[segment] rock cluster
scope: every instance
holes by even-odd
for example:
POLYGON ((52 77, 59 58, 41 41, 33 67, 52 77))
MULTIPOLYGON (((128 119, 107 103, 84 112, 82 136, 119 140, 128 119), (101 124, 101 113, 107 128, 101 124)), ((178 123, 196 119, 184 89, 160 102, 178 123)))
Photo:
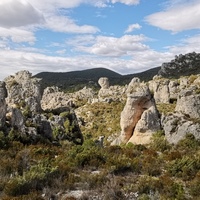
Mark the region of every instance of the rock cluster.
MULTIPOLYGON (((121 133, 112 143, 114 145, 125 143, 146 144, 150 142, 152 134, 159 130, 163 129, 167 140, 171 143, 176 143, 187 135, 185 134, 192 133, 198 139, 200 139, 200 75, 193 75, 186 77, 182 77, 178 79, 167 79, 159 75, 155 76, 152 80, 147 83, 141 82, 139 78, 133 78, 129 84, 125 86, 110 86, 108 78, 104 77, 100 78, 98 82, 101 87, 97 94, 92 88, 84 88, 74 93, 65 93, 61 91, 56 87, 49 87, 44 90, 43 95, 41 90, 40 79, 33 78, 31 73, 27 71, 21 71, 12 76, 7 77, 4 82, 0 82, 0 128, 6 134, 15 136, 17 134, 26 141, 27 135, 30 139, 29 142, 35 142, 41 137, 46 138, 50 141, 56 140, 67 139, 80 144, 84 141, 78 124, 82 123, 81 118, 77 119, 74 109, 76 108, 80 100, 84 103, 90 104, 98 102, 110 103, 114 101, 126 102, 122 112, 120 121, 121 133), (174 110, 165 112, 156 108, 162 104, 162 107, 169 106, 174 107, 174 110)), ((76 113, 81 113, 79 108, 76 113)), ((89 111, 85 110, 86 116, 89 111)), ((181 59, 180 57, 175 59, 181 59)))
MULTIPOLYGON (((82 144, 83 138, 81 132, 79 128, 77 119, 74 112, 68 104, 63 105, 59 104, 55 107, 54 103, 51 108, 48 112, 43 110, 41 106, 42 94, 41 90, 40 79, 33 78, 31 73, 27 71, 20 71, 14 75, 6 78, 4 82, 0 82, 0 129, 3 130, 4 134, 14 139, 17 139, 24 143, 34 143, 38 142, 42 138, 51 142, 58 141, 61 139, 67 139, 76 143, 82 144)), ((53 89, 49 88, 44 95, 51 93, 53 89)))
POLYGON ((32 76, 31 72, 25 71, 21 71, 12 76, 10 76, 5 79, 5 82, 8 94, 7 101, 8 106, 12 107, 15 106, 21 106, 23 103, 23 106, 28 106, 32 112, 40 112, 41 110, 40 102, 42 97, 40 82, 40 79, 35 78, 31 78, 32 76))
POLYGON ((101 87, 101 88, 98 93, 98 97, 92 100, 92 103, 99 102, 105 102, 109 103, 113 101, 121 101, 125 99, 125 97, 126 87, 120 86, 110 86, 110 84, 108 78, 104 77, 101 77, 98 82, 101 87))
POLYGON ((77 101, 81 101, 80 100, 87 102, 92 102, 96 94, 91 88, 87 88, 85 87, 81 90, 78 91, 74 93, 65 93, 61 91, 60 92, 58 87, 47 87, 44 91, 41 101, 41 103, 42 109, 46 110, 54 108, 54 109, 62 107, 71 107, 76 106, 77 101))

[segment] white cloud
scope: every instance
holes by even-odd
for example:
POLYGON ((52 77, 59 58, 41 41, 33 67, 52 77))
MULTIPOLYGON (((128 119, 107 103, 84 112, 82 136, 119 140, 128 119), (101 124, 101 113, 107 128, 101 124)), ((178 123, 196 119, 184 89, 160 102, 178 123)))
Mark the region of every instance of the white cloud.
POLYGON ((162 29, 167 30, 174 32, 178 32, 186 30, 196 29, 200 29, 200 1, 198 0, 193 0, 182 4, 175 4, 174 7, 171 7, 164 11, 158 12, 153 14, 146 17, 146 21, 150 24, 154 26, 158 27, 162 29))
POLYGON ((177 54, 181 54, 179 53, 184 54, 189 53, 194 51, 196 52, 200 52, 200 34, 180 40, 180 42, 179 43, 172 46, 165 47, 169 50, 167 51, 169 51, 173 53, 174 55, 177 54))
POLYGON ((100 30, 96 27, 87 25, 78 26, 80 25, 75 24, 75 22, 71 19, 67 17, 63 16, 59 16, 51 15, 53 16, 48 16, 46 19, 46 27, 50 29, 51 30, 58 32, 73 33, 95 33, 99 31, 100 30))
POLYGON ((0 5, 0 26, 3 27, 9 28, 12 27, 17 27, 29 25, 34 24, 38 24, 43 22, 44 20, 43 15, 30 4, 27 1, 23 0, 1 0, 0 5))
POLYGON ((121 3, 128 5, 135 5, 139 4, 140 0, 111 0, 112 3, 118 3, 116 2, 121 3))
POLYGON ((6 29, 8 28, 1 28, 0 26, 0 38, 7 38, 11 40, 11 41, 16 43, 27 42, 31 44, 33 44, 36 40, 36 39, 33 33, 30 31, 25 30, 17 28, 12 28, 6 29))
POLYGON ((143 27, 141 26, 137 23, 136 24, 132 24, 128 26, 128 27, 125 31, 125 33, 131 33, 132 32, 136 29, 140 29, 143 27))
MULTIPOLYGON (((95 38, 90 37, 89 41, 88 37, 84 40, 81 41, 86 43, 78 44, 78 43, 75 38, 75 42, 74 45, 77 51, 87 52, 88 53, 100 56, 106 56, 117 57, 121 56, 130 55, 134 52, 139 51, 143 51, 149 48, 149 47, 142 43, 143 42, 148 39, 143 35, 125 35, 120 38, 113 37, 99 36, 95 38), (90 43, 86 44, 88 40, 90 43)), ((80 38, 77 40, 80 41, 80 38)), ((73 41, 71 44, 73 45, 73 41)))

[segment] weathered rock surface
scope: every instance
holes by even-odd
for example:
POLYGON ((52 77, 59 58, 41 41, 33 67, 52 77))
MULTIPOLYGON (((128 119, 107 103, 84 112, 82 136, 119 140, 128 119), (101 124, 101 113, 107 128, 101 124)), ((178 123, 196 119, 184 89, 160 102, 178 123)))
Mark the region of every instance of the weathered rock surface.
POLYGON ((101 77, 98 81, 98 82, 102 89, 108 89, 109 87, 109 81, 107 77, 101 77))
POLYGON ((185 134, 192 134, 194 135, 196 139, 200 139, 200 126, 199 122, 195 122, 195 120, 192 120, 184 115, 185 114, 177 113, 172 113, 166 116, 162 116, 162 120, 161 121, 163 129, 165 133, 165 136, 168 142, 171 143, 175 144, 177 143, 187 135, 185 134))
MULTIPOLYGON (((60 93, 57 88, 47 88, 44 93, 46 100, 47 108, 50 108, 51 113, 44 113, 41 108, 41 104, 42 96, 40 84, 40 79, 32 78, 32 74, 27 71, 21 71, 12 76, 7 77, 4 82, 0 82, 0 128, 4 131, 5 135, 9 135, 14 138, 26 144, 36 143, 42 139, 44 141, 52 142, 56 140, 66 139, 78 144, 82 144, 83 140, 82 134, 78 125, 78 121, 75 114, 71 108, 71 104, 66 102, 65 100, 69 101, 69 96, 66 97, 64 93, 60 93)), ((71 96, 78 98, 86 98, 93 97, 93 93, 89 89, 84 88, 83 90, 79 91, 71 96)))
POLYGON ((8 94, 7 100, 6 100, 9 107, 11 107, 14 105, 20 106, 23 104, 24 107, 28 106, 30 110, 34 112, 39 112, 41 111, 41 107, 40 103, 42 96, 41 92, 40 79, 34 78, 32 78, 32 74, 30 72, 26 71, 21 71, 12 76, 10 76, 5 79, 6 86, 8 94))
POLYGON ((24 123, 25 123, 24 117, 20 109, 16 108, 11 108, 11 126, 19 131, 23 131, 24 127, 24 123))
POLYGON ((195 85, 185 89, 180 92, 178 97, 176 106, 175 111, 185 113, 183 114, 189 115, 190 118, 200 118, 200 94, 198 92, 199 88, 195 85))
POLYGON ((170 81, 167 79, 155 79, 151 81, 149 81, 149 86, 150 90, 154 93, 154 96, 156 103, 169 103, 170 97, 169 85, 170 81))
POLYGON ((89 101, 90 103, 96 94, 91 88, 86 88, 86 87, 74 93, 66 93, 59 91, 60 90, 56 87, 49 87, 45 89, 42 97, 41 104, 43 110, 48 110, 55 109, 63 107, 71 107, 75 106, 77 101, 80 100, 84 100, 85 102, 89 101))
POLYGON ((91 103, 101 102, 105 102, 109 103, 113 101, 121 101, 125 99, 125 95, 126 93, 127 87, 121 86, 115 85, 117 86, 109 86, 109 82, 108 78, 103 77, 98 80, 100 81, 98 81, 101 87, 101 88, 98 93, 98 98, 93 99, 91 103))
POLYGON ((3 128, 5 125, 5 121, 6 117, 7 107, 5 99, 7 95, 6 87, 5 86, 5 82, 1 82, 0 80, 0 128, 3 128))
POLYGON ((112 142, 112 145, 131 142, 136 144, 140 144, 149 143, 152 133, 160 129, 160 124, 158 114, 156 107, 155 102, 151 94, 149 89, 146 85, 142 84, 141 83, 138 87, 134 88, 134 90, 129 93, 127 97, 127 101, 125 106, 121 114, 120 127, 121 125, 121 132, 120 136, 116 140, 112 142))
POLYGON ((159 117, 158 112, 153 102, 152 101, 152 106, 150 107, 142 113, 140 120, 137 123, 135 127, 133 136, 127 141, 135 144, 145 144, 149 143, 152 136, 152 134, 161 129, 161 126, 159 117))

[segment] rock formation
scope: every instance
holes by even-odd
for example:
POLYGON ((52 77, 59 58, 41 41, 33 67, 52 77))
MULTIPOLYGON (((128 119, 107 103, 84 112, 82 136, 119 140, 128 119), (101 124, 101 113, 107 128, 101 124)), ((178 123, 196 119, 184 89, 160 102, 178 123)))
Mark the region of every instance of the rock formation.
POLYGON ((113 101, 122 101, 125 97, 126 87, 120 86, 109 86, 109 82, 108 78, 103 77, 101 78, 100 78, 98 82, 101 87, 101 88, 98 93, 98 98, 94 99, 93 99, 92 103, 99 102, 105 102, 109 103, 113 101))
POLYGON ((65 93, 61 91, 60 92, 58 87, 47 87, 44 91, 41 102, 42 109, 45 110, 49 110, 58 108, 63 107, 71 107, 76 106, 77 101, 80 100, 87 102, 87 101, 92 102, 92 99, 94 99, 95 93, 91 88, 87 88, 85 87, 81 90, 78 91, 74 93, 65 93))
POLYGON ((176 106, 175 111, 180 112, 181 112, 187 115, 191 118, 200 118, 200 98, 199 89, 197 85, 193 85, 195 86, 192 86, 183 90, 179 93, 176 106))
POLYGON ((193 74, 191 73, 196 74, 200 73, 199 69, 200 63, 200 54, 198 53, 193 52, 184 55, 180 54, 180 55, 175 57, 175 59, 170 62, 166 63, 163 63, 159 72, 157 73, 160 75, 167 78, 179 78, 182 76, 187 76, 193 74))
POLYGON ((5 82, 0 82, 0 129, 4 127, 5 125, 5 123, 7 108, 5 99, 7 95, 6 87, 5 86, 5 82))
POLYGON ((109 81, 107 77, 101 77, 98 81, 98 82, 102 89, 108 89, 109 87, 109 81))
POLYGON ((169 103, 170 97, 169 86, 169 82, 171 82, 167 79, 155 78, 153 80, 149 82, 149 87, 152 92, 153 92, 156 103, 169 103))
POLYGON ((5 79, 6 86, 8 94, 7 101, 8 106, 12 107, 13 105, 21 107, 19 106, 23 105, 25 107, 27 106, 31 111, 35 112, 39 112, 41 111, 41 107, 40 103, 42 96, 40 84, 40 79, 34 78, 32 78, 32 74, 30 72, 26 71, 21 71, 12 76, 10 76, 5 79))
POLYGON ((182 77, 178 80, 173 81, 173 82, 175 86, 173 87, 177 89, 173 91, 173 94, 170 94, 171 96, 175 94, 174 98, 176 98, 177 99, 176 106, 174 111, 166 114, 163 113, 161 122, 163 130, 164 130, 166 138, 168 142, 176 144, 178 141, 184 138, 186 134, 192 134, 196 137, 194 138, 200 139, 200 133, 199 135, 200 125, 200 120, 199 122, 200 114, 200 95, 199 93, 200 89, 200 85, 198 84, 199 76, 192 76, 188 77, 182 77), (176 94, 175 93, 176 90, 176 94))
POLYGON ((154 99, 153 98, 148 87, 144 84, 138 84, 140 82, 137 82, 137 86, 131 89, 130 89, 132 84, 136 82, 133 80, 130 84, 128 88, 129 88, 129 92, 127 95, 127 99, 126 104, 121 114, 120 127, 121 125, 121 132, 120 136, 116 140, 112 142, 112 145, 131 142, 137 144, 145 144, 150 142, 150 138, 154 132, 155 132, 160 129, 160 123, 159 118, 154 99))
MULTIPOLYGON (((21 71, 12 76, 7 77, 4 82, 0 82, 0 127, 3 131, 5 135, 9 135, 11 138, 16 139, 26 144, 29 143, 36 143, 43 138, 43 140, 48 140, 49 142, 58 141, 62 139, 66 139, 74 142, 78 144, 82 144, 83 138, 81 132, 79 128, 77 119, 75 114, 71 108, 70 105, 65 102, 60 100, 56 107, 55 104, 51 104, 52 96, 50 96, 48 100, 50 105, 48 110, 53 113, 49 114, 44 112, 41 108, 41 104, 42 96, 40 84, 40 79, 32 78, 32 74, 27 71, 21 71), (58 135, 62 135, 62 137, 58 135)), ((53 93, 55 98, 55 93, 58 93, 55 88, 48 88, 44 93, 48 98, 48 95, 53 93)), ((76 94, 81 99, 81 95, 84 96, 83 91, 76 94)), ((89 92, 85 92, 85 94, 90 95, 89 92)), ((61 98, 61 94, 58 98, 61 98)))

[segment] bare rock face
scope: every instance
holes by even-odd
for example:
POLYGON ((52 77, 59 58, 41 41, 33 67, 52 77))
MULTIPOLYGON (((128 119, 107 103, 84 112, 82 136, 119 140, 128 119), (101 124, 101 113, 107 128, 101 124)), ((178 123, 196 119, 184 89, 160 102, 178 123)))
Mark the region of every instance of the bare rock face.
POLYGON ((77 104, 75 103, 80 100, 91 101, 94 97, 95 93, 91 88, 87 88, 85 87, 82 89, 74 93, 65 93, 59 90, 59 88, 55 87, 48 87, 44 90, 41 102, 41 105, 43 110, 47 110, 56 109, 64 107, 72 107, 77 104))
POLYGON ((136 87, 134 91, 133 90, 131 94, 129 93, 128 95, 126 104, 121 114, 120 127, 121 125, 121 135, 116 140, 112 142, 112 145, 118 145, 118 144, 131 142, 137 144, 145 144, 150 142, 150 138, 153 132, 160 130, 160 122, 154 99, 153 99, 149 89, 146 85, 142 84, 140 86, 136 87))
POLYGON ((140 120, 137 123, 135 127, 133 136, 127 141, 135 144, 145 144, 149 143, 151 138, 152 134, 153 133, 159 130, 160 130, 160 120, 158 116, 158 112, 155 106, 152 101, 152 106, 150 107, 142 113, 140 120))
POLYGON ((11 126, 20 131, 23 131, 24 127, 24 123, 25 121, 22 113, 21 110, 20 110, 16 108, 12 108, 11 111, 12 115, 11 113, 11 126))
POLYGON ((131 94, 135 89, 136 88, 140 85, 141 82, 139 78, 138 77, 134 77, 129 84, 126 91, 127 94, 131 94))
POLYGON ((171 113, 171 114, 164 116, 163 115, 161 121, 163 129, 165 133, 165 136, 168 142, 174 144, 176 144, 188 134, 192 134, 194 135, 196 139, 200 139, 200 124, 195 122, 195 120, 192 120, 184 115, 185 114, 177 113, 171 113))
POLYGON ((199 88, 196 86, 192 86, 190 87, 185 89, 180 92, 178 97, 176 106, 175 111, 183 113, 187 115, 189 115, 190 118, 199 118, 200 116, 200 99, 199 88))
POLYGON ((98 81, 98 82, 102 89, 108 89, 109 87, 109 81, 107 77, 101 77, 98 81))
POLYGON ((13 104, 20 106, 22 104, 25 106, 29 107, 29 109, 33 112, 37 112, 41 111, 40 100, 41 102, 41 94, 40 79, 34 78, 32 78, 32 74, 30 72, 26 71, 21 71, 12 76, 10 76, 5 79, 7 91, 8 93, 7 102, 9 107, 13 107, 13 104))
POLYGON ((155 79, 149 82, 149 86, 150 90, 154 93, 154 96, 156 103, 169 103, 170 95, 169 86, 169 82, 171 82, 167 79, 157 79, 153 78, 155 79))
POLYGON ((7 108, 5 99, 7 95, 6 87, 5 86, 5 82, 1 82, 0 80, 0 128, 4 127, 5 123, 7 108))

